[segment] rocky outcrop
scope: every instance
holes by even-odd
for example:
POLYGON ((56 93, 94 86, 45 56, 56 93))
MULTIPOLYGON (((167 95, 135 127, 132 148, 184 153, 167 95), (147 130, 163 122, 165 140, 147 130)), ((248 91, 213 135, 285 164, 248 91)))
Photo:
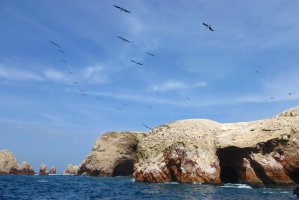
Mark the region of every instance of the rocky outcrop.
POLYGON ((41 164, 40 166, 39 175, 48 175, 47 168, 48 167, 44 164, 41 164))
POLYGON ((127 132, 108 132, 97 139, 95 144, 91 152, 81 164, 79 169, 78 174, 85 174, 91 176, 124 176, 133 175, 134 165, 136 161, 136 150, 139 140, 143 137, 143 133, 127 132))
POLYGON ((49 174, 56 174, 56 168, 55 167, 51 167, 50 172, 49 170, 49 174))
POLYGON ((231 123, 219 123, 211 120, 201 119, 194 119, 177 121, 151 129, 149 133, 117 132, 109 132, 98 138, 91 152, 81 164, 78 174, 83 174, 94 176, 108 176, 133 175, 136 181, 153 183, 174 181, 182 183, 190 183, 194 182, 218 184, 227 183, 245 183, 257 186, 272 185, 289 185, 299 183, 299 106, 281 113, 269 119, 249 122, 231 123))
POLYGON ((26 162, 25 161, 20 164, 17 162, 16 158, 12 153, 7 150, 1 150, 0 153, 0 174, 13 174, 18 175, 16 174, 25 175, 33 175, 34 173, 33 167, 28 163, 26 162))
POLYGON ((64 171, 64 175, 65 174, 77 175, 79 170, 79 166, 75 165, 69 164, 64 171))
POLYGON ((299 107, 298 107, 282 113, 269 119, 250 122, 232 123, 221 124, 214 121, 200 119, 186 120, 178 121, 152 129, 144 138, 140 140, 137 150, 138 161, 135 165, 134 176, 136 181, 147 182, 162 182, 175 181, 185 183, 195 182, 220 184, 228 182, 235 183, 248 183, 254 185, 263 185, 292 184, 299 183, 299 107))
POLYGON ((10 174, 26 175, 34 175, 35 173, 31 164, 24 161, 24 163, 23 161, 20 165, 19 163, 15 168, 15 166, 10 169, 10 174))

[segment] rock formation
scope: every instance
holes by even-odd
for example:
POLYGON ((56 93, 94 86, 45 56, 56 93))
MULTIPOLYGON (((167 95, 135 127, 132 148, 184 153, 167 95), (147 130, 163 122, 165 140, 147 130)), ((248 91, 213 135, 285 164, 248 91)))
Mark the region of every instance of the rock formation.
POLYGON ((39 175, 48 175, 47 168, 48 167, 44 164, 41 164, 40 166, 39 175))
POLYGON ((125 132, 108 132, 97 139, 95 144, 91 152, 87 157, 80 165, 79 174, 84 174, 92 176, 120 176, 133 175, 134 165, 136 161, 136 150, 139 140, 139 139, 143 137, 143 133, 125 132))
POLYGON ((56 174, 56 169, 53 165, 53 168, 52 166, 49 172, 49 174, 56 174))
POLYGON ((69 164, 64 171, 64 174, 68 174, 77 175, 79 170, 79 166, 75 165, 69 164))
POLYGON ((144 138, 140 142, 137 149, 138 162, 135 165, 135 169, 134 176, 136 181, 149 182, 159 182, 176 181, 186 183, 192 182, 209 183, 248 183, 254 185, 261 185, 292 184, 299 183, 299 108, 298 107, 282 113, 269 119, 250 122, 232 123, 227 123, 223 124, 208 120, 197 119, 177 121, 154 129, 144 138))
POLYGON ((16 157, 10 152, 7 150, 1 150, 0 153, 0 174, 12 174, 29 175, 33 175, 34 173, 33 167, 28 163, 26 162, 22 162, 21 164, 17 163, 16 157))
POLYGON ((194 119, 177 121, 154 128, 149 133, 117 132, 109 132, 98 138, 91 152, 80 165, 79 174, 85 173, 92 176, 108 176, 133 175, 136 181, 153 183, 174 181, 184 183, 190 183, 194 182, 218 184, 225 183, 245 183, 257 186, 272 185, 287 185, 299 183, 299 106, 281 113, 269 119, 249 122, 231 123, 221 123, 204 119, 194 119))

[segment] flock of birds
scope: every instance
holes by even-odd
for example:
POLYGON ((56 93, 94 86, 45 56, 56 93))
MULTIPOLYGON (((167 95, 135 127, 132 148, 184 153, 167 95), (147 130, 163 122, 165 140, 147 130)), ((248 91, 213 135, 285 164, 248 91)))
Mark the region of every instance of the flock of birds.
MULTIPOLYGON (((66 67, 68 72, 72 77, 72 84, 77 85, 81 96, 88 96, 87 89, 83 88, 80 86, 80 82, 76 76, 75 75, 73 71, 68 64, 66 60, 66 55, 61 45, 60 46, 57 42, 51 41, 50 42, 62 56, 64 58, 60 60, 60 61, 64 63, 66 67)), ((116 5, 112 5, 117 9, 119 9, 121 12, 130 13, 132 12, 122 7, 116 5)), ((122 42, 130 44, 132 42, 131 41, 121 36, 117 36, 117 38, 121 40, 122 42)), ((210 31, 214 31, 214 30, 211 25, 208 24, 203 22, 202 24, 204 27, 210 31)), ((130 61, 135 64, 138 65, 142 66, 144 64, 140 62, 132 59, 130 61)), ((145 123, 141 124, 146 128, 152 130, 152 128, 146 124, 145 123)), ((152 57, 156 57, 153 53, 145 52, 148 55, 152 57)), ((97 100, 101 100, 104 98, 100 96, 95 96, 97 100)), ((147 105, 148 110, 149 109, 153 109, 152 105, 147 105)), ((125 103, 120 102, 122 106, 126 106, 129 104, 125 103)), ((289 96, 291 96, 295 94, 295 92, 289 92, 289 96)), ((189 101, 192 99, 188 96, 184 98, 189 101)), ((118 100, 113 98, 111 98, 112 101, 117 102, 118 102, 118 100)), ((259 75, 260 73, 257 69, 255 74, 259 75)), ((118 105, 116 108, 118 110, 122 109, 118 105)), ((270 97, 271 100, 275 99, 275 97, 271 96, 273 97, 270 97)))

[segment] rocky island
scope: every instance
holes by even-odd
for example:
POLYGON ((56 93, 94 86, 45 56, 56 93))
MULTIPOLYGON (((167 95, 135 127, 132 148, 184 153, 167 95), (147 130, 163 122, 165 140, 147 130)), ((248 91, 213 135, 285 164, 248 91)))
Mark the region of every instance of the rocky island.
POLYGON ((16 158, 10 151, 6 150, 0 150, 0 175, 2 174, 6 174, 25 175, 31 175, 35 174, 32 165, 26 162, 18 163, 16 158))
POLYGON ((104 134, 98 138, 91 152, 80 165, 78 173, 93 176, 111 176, 130 175, 134 177, 136 181, 154 183, 175 181, 182 183, 209 183, 213 184, 230 183, 245 183, 258 186, 273 185, 292 185, 299 182, 299 106, 281 113, 269 119, 248 122, 232 123, 220 123, 205 119, 194 119, 177 121, 154 128, 149 132, 111 132, 104 134))

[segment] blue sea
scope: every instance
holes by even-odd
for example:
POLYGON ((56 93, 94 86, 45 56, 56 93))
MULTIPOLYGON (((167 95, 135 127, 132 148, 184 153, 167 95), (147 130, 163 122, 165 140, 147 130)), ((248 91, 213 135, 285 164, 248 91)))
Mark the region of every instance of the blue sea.
POLYGON ((119 199, 123 200, 144 199, 203 199, 211 200, 224 199, 232 200, 236 199, 241 200, 248 200, 267 199, 271 200, 298 199, 292 193, 294 187, 258 188, 253 188, 247 185, 239 184, 226 184, 222 186, 217 186, 202 184, 179 184, 175 183, 153 184, 148 184, 135 182, 132 178, 124 177, 101 178, 95 177, 54 175, 56 176, 40 176, 2 175, 0 178, 0 199, 86 199, 119 199))

